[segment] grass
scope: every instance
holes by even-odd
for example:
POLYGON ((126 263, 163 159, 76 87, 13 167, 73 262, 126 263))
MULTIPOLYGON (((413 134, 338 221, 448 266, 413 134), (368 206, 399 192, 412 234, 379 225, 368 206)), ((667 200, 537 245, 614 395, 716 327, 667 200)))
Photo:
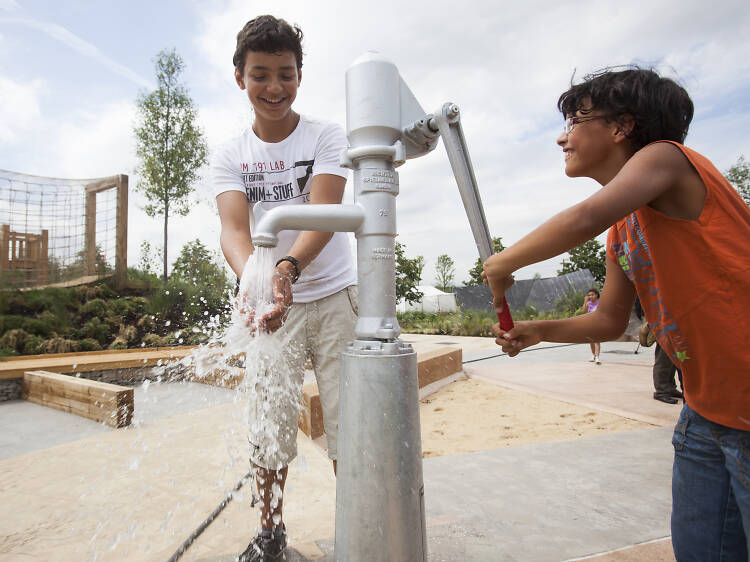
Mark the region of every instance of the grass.
MULTIPOLYGON (((494 337, 491 327, 498 322, 497 317, 493 312, 473 310, 445 313, 431 313, 412 311, 397 314, 399 324, 403 332, 408 333, 465 336, 494 337)), ((576 291, 571 291, 556 302, 553 309, 541 312, 533 306, 528 306, 520 310, 512 310, 513 320, 520 321, 559 319, 568 318, 576 315, 581 309, 584 297, 583 293, 576 291)))

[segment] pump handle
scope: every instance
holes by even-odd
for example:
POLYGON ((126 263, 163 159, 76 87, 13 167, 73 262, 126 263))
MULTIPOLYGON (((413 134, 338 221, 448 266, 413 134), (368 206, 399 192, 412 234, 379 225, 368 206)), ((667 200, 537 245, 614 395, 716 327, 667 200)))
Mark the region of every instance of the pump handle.
MULTIPOLYGON (((467 215, 469 222, 482 263, 492 254, 492 241, 467 146, 461 125, 459 108, 454 103, 445 103, 438 111, 424 119, 420 124, 424 123, 433 131, 436 127, 442 138, 467 215)), ((501 328, 507 332, 515 326, 505 297, 503 297, 503 311, 498 314, 498 320, 501 328)))

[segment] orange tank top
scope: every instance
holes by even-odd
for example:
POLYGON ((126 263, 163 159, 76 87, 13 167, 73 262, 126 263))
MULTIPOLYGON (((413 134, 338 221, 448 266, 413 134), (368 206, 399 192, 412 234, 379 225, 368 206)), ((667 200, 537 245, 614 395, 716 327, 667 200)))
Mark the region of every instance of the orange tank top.
POLYGON ((608 233, 607 254, 619 264, 636 289, 646 317, 659 343, 682 371, 686 399, 691 408, 709 420, 737 429, 750 431, 750 209, 720 172, 702 155, 677 143, 671 142, 680 149, 698 173, 706 186, 706 196, 703 209, 697 221, 669 217, 645 205, 615 224, 608 233))

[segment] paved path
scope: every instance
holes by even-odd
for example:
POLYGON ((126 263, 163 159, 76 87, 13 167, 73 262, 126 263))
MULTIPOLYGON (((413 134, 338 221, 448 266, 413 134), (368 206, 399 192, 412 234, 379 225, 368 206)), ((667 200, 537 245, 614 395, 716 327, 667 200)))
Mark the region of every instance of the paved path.
MULTIPOLYGON (((652 429, 428 459, 424 463, 429 560, 433 561, 566 560, 606 553, 604 560, 672 560, 667 537, 669 533, 671 451, 669 426, 680 408, 652 401, 650 375, 651 351, 632 356, 633 344, 603 344, 603 366, 587 365, 588 346, 540 349, 514 358, 503 357, 467 364, 466 372, 492 382, 610 411, 616 409, 637 420, 649 415, 657 425, 652 429)), ((0 460, 0 560, 166 560, 247 472, 242 407, 227 390, 207 397, 199 387, 150 387, 140 401, 146 414, 134 428, 80 434, 75 441, 56 444, 40 439, 36 450, 0 460)), ((300 434, 300 458, 291 465, 285 502, 285 517, 298 560, 332 560, 335 484, 330 464, 317 447, 300 434)), ((187 552, 182 560, 231 560, 249 542, 257 521, 246 486, 187 552)), ((491 340, 477 338, 403 336, 421 350, 451 342, 464 347, 464 360, 498 353, 491 340)), ((0 404, 0 428, 5 432, 30 421, 17 416, 8 423, 6 405, 0 404)), ((60 418, 56 430, 64 434, 69 426, 60 418)))

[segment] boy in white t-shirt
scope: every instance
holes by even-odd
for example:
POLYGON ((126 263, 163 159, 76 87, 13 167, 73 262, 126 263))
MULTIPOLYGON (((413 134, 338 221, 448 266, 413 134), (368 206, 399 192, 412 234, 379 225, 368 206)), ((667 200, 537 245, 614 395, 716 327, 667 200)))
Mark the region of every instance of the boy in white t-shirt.
MULTIPOLYGON (((281 205, 341 203, 348 173, 339 164, 339 154, 346 145, 346 136, 340 126, 299 115, 292 108, 301 79, 302 55, 302 31, 281 19, 266 15, 250 20, 238 34, 234 61, 236 82, 247 94, 255 113, 253 126, 221 148, 212 163, 213 181, 221 223, 221 246, 227 261, 239 278, 253 249, 251 232, 254 227, 252 212, 256 204, 265 210, 281 205)), ((293 353, 295 385, 301 387, 306 356, 311 357, 319 388, 329 455, 336 467, 339 355, 347 341, 353 339, 357 305, 356 280, 347 234, 309 231, 281 231, 274 256, 276 265, 273 278, 275 309, 262 318, 261 327, 303 347, 304 353, 293 353)), ((249 430, 251 462, 255 465, 261 509, 261 530, 238 560, 281 560, 286 546, 286 533, 282 518, 282 495, 289 463, 296 455, 296 433, 299 397, 293 396, 282 405, 251 404, 251 409, 273 418, 269 424, 275 431, 280 450, 266 451, 262 444, 269 441, 249 430)))

